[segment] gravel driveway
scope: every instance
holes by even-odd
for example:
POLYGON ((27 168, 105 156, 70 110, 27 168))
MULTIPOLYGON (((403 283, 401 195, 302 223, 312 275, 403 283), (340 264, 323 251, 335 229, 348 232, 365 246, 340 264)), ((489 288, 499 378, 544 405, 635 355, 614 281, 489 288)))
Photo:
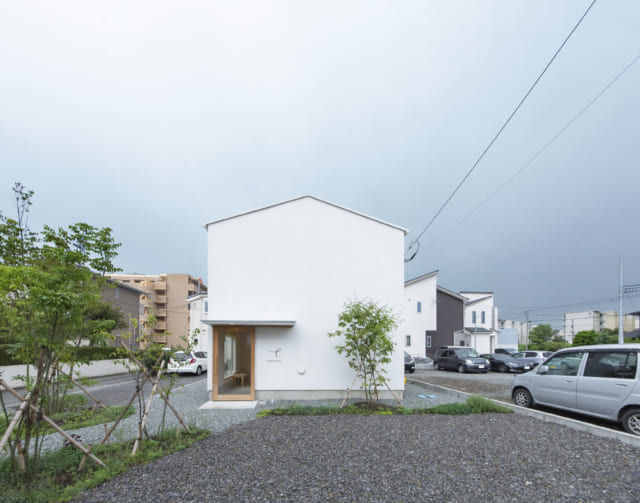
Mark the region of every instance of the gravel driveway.
MULTIPOLYGON (((244 411, 235 424, 229 427, 233 411, 198 411, 208 414, 212 427, 221 417, 227 429, 213 427, 214 435, 190 448, 129 471, 82 495, 76 501, 95 502, 164 501, 170 502, 209 501, 331 502, 442 501, 536 501, 631 502, 640 501, 640 460, 636 447, 517 414, 492 414, 461 416, 339 416, 251 418, 244 411)), ((456 400, 455 396, 427 390, 415 385, 408 385, 407 406, 426 406, 456 400)))
POLYGON ((134 469, 86 493, 77 501, 102 502, 156 501, 163 502, 217 501, 221 502, 276 501, 288 502, 483 501, 553 501, 634 502, 640 499, 640 465, 637 448, 516 414, 486 414, 467 416, 333 416, 264 418, 232 427, 186 450, 134 469))

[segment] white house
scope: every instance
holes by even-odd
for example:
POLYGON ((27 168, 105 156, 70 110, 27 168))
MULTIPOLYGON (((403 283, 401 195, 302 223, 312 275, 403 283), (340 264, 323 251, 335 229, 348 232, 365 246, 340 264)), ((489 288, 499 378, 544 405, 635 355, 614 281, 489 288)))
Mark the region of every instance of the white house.
POLYGON ((495 351, 498 333, 497 328, 498 312, 496 307, 494 307, 494 298, 492 292, 460 292, 460 294, 468 299, 465 303, 464 314, 464 329, 454 333, 454 343, 457 345, 464 345, 474 347, 478 353, 491 353, 495 351))
MULTIPOLYGON (((346 358, 334 349, 339 340, 326 335, 338 328, 338 317, 346 301, 365 298, 390 307, 401 315, 404 304, 404 229, 312 196, 305 196, 206 224, 208 239, 209 309, 204 321, 209 326, 210 348, 208 387, 211 400, 342 398, 352 383, 355 372, 348 367, 346 358)), ((404 389, 402 326, 393 335, 396 349, 387 370, 391 389, 401 397, 404 389)), ((353 388, 355 396, 360 395, 357 382, 353 388)), ((385 388, 383 396, 390 396, 385 388)))
POLYGON ((407 281, 404 288, 406 301, 404 312, 404 350, 413 356, 422 357, 427 357, 427 331, 435 331, 437 327, 437 310, 436 295, 438 270, 407 281))
POLYGON ((210 340, 208 326, 203 321, 207 315, 208 311, 208 293, 197 293, 186 298, 189 311, 189 331, 190 343, 194 351, 203 351, 209 353, 211 352, 210 340))

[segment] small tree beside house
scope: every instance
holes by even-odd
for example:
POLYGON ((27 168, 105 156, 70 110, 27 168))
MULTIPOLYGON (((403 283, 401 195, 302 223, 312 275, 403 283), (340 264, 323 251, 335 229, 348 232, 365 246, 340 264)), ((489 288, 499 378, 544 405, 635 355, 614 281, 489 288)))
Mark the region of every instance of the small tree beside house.
POLYGON ((378 399, 378 388, 389 384, 384 366, 390 363, 394 347, 394 343, 391 338, 391 333, 398 325, 396 316, 388 306, 379 306, 371 300, 355 300, 346 302, 344 309, 339 316, 338 330, 328 333, 329 337, 342 337, 344 342, 336 346, 338 353, 347 357, 349 367, 356 372, 355 378, 360 378, 366 402, 370 404, 378 399))

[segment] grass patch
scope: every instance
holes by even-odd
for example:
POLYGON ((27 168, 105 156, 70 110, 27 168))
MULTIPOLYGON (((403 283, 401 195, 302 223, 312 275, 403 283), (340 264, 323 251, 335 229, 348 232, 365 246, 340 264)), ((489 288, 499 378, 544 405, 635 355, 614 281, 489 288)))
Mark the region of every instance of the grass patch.
POLYGON ((419 408, 411 409, 400 406, 394 406, 377 403, 369 404, 362 402, 351 404, 343 408, 336 406, 322 406, 318 407, 304 406, 294 404, 288 407, 279 407, 272 409, 264 409, 257 412, 257 417, 276 416, 288 416, 337 415, 396 415, 419 414, 437 414, 460 415, 479 413, 513 413, 510 408, 498 405, 486 398, 478 395, 472 395, 463 403, 455 402, 427 408, 419 408))
POLYGON ((28 482, 22 476, 14 471, 9 460, 3 460, 0 464, 0 499, 4 502, 36 502, 67 501, 85 490, 96 486, 112 477, 137 465, 145 464, 166 455, 186 448, 210 435, 209 430, 194 430, 189 434, 183 431, 177 437, 175 428, 164 432, 150 440, 146 439, 135 456, 131 456, 133 441, 94 446, 91 451, 108 466, 103 468, 88 458, 81 472, 76 471, 84 454, 80 450, 70 447, 66 447, 57 451, 43 453, 40 471, 28 482))
MULTIPOLYGON (((50 418, 63 429, 67 431, 115 421, 120 415, 125 408, 124 406, 114 406, 106 408, 96 408, 95 411, 91 408, 87 408, 80 411, 76 410, 51 415, 50 418)), ((8 424, 5 417, 0 417, 0 436, 6 431, 8 424)), ((43 422, 43 435, 55 432, 54 428, 43 422)), ((124 415, 125 418, 131 416, 135 411, 131 405, 124 415)))

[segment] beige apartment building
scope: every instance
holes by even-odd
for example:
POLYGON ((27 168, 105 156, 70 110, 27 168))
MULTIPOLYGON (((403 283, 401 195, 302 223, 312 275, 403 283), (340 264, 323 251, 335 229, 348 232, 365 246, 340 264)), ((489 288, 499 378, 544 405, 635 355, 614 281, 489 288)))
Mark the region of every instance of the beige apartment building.
POLYGON ((189 337, 190 317, 189 305, 186 298, 195 294, 207 292, 207 287, 202 281, 187 274, 165 274, 153 275, 131 274, 113 274, 110 278, 124 285, 128 285, 143 292, 140 297, 141 308, 140 319, 140 336, 145 340, 161 344, 168 347, 185 347, 185 338, 189 337))

